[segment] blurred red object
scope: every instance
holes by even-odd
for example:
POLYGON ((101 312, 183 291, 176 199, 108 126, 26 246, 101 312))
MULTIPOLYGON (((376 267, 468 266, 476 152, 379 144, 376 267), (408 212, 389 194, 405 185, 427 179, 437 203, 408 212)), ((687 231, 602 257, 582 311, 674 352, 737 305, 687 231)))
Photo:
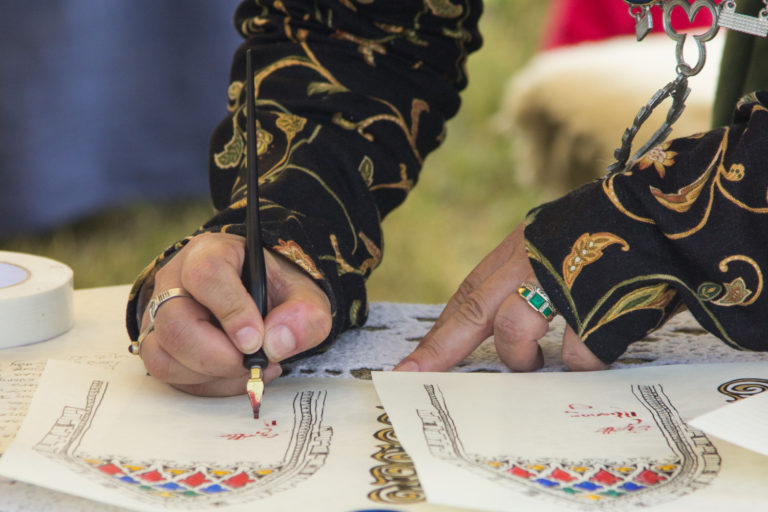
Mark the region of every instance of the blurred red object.
MULTIPOLYGON (((590 41, 596 41, 616 36, 635 34, 635 21, 629 12, 629 6, 622 0, 553 0, 542 40, 542 49, 548 49, 590 41)), ((689 28, 711 25, 711 15, 703 8, 696 16, 693 23, 689 22, 686 14, 682 8, 678 8, 673 11, 672 26, 680 31, 689 28)), ((654 32, 663 32, 660 7, 652 7, 654 32)))

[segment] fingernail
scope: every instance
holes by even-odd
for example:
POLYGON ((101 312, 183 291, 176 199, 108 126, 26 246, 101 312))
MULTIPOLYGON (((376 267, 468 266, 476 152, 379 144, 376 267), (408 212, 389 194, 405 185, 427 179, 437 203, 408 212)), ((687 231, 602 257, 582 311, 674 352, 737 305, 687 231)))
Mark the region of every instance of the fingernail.
POLYGON ((296 341, 292 333, 287 327, 281 325, 272 328, 266 332, 264 347, 271 360, 279 361, 291 355, 293 355, 296 349, 296 341))
POLYGON ((244 327, 235 334, 235 340, 239 348, 243 353, 248 354, 256 352, 261 346, 261 341, 259 331, 252 327, 244 327))
POLYGON ((417 363, 409 360, 409 361, 402 362, 394 368, 394 371, 415 372, 419 372, 419 367, 417 363))

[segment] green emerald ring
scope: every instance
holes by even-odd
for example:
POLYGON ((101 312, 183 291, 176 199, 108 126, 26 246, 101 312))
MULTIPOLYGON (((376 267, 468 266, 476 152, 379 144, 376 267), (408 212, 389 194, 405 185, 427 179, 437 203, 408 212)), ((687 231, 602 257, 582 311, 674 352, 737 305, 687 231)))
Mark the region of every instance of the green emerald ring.
POLYGON ((549 322, 558 314, 545 291, 538 286, 528 282, 523 282, 518 289, 519 294, 532 308, 538 312, 549 322))

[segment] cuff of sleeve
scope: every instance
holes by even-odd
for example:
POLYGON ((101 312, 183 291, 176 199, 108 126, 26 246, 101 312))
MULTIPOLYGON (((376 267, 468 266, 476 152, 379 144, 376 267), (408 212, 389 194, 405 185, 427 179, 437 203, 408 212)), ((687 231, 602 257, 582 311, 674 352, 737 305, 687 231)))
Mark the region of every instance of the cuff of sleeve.
POLYGON ((598 182, 587 185, 556 201, 543 205, 529 213, 525 233, 528 256, 540 283, 568 324, 599 359, 608 365, 616 360, 631 343, 642 338, 659 327, 679 309, 680 299, 668 276, 650 271, 660 267, 663 250, 656 246, 663 243, 651 224, 644 227, 626 224, 612 212, 598 182))
POLYGON ((175 255, 192 237, 188 237, 168 247, 164 252, 159 255, 148 265, 141 272, 134 282, 130 291, 126 308, 126 326, 130 340, 137 341, 140 331, 141 319, 148 303, 154 291, 154 277, 157 271, 175 255))

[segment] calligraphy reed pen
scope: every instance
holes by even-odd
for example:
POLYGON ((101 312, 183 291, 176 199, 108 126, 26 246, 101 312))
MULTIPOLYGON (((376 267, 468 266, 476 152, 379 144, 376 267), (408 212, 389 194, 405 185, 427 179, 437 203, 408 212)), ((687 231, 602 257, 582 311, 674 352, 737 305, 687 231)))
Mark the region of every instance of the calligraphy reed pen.
MULTIPOLYGON (((255 118, 255 96, 251 50, 248 48, 246 55, 246 108, 247 168, 246 243, 245 260, 242 277, 243 282, 257 306, 262 318, 266 313, 267 288, 265 262, 262 246, 259 216, 259 196, 257 146, 256 142, 257 136, 255 118)), ((262 348, 256 352, 244 355, 243 365, 251 371, 246 389, 252 406, 254 419, 258 419, 264 388, 261 371, 268 365, 268 360, 262 348)))

